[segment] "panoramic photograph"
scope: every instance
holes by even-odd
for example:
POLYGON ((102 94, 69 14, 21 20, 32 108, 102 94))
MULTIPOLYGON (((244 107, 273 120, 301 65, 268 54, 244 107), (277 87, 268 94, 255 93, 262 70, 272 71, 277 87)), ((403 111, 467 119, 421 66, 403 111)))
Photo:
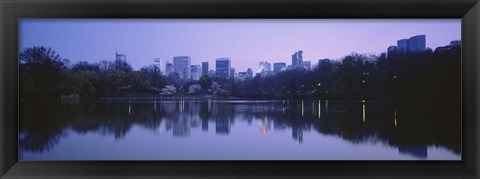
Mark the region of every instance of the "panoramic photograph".
POLYGON ((461 55, 461 19, 58 19, 27 18, 19 20, 18 70, 19 74, 19 127, 18 132, 19 160, 27 161, 88 160, 154 160, 158 161, 191 160, 312 160, 319 161, 344 160, 372 161, 381 160, 451 160, 458 161, 462 160, 461 55))

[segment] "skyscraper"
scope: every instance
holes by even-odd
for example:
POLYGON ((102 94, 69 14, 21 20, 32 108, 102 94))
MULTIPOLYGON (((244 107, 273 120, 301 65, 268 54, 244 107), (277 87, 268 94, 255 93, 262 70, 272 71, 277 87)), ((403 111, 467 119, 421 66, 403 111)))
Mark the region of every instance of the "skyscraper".
POLYGON ((408 39, 402 39, 397 41, 397 49, 398 53, 404 53, 411 52, 409 53, 417 52, 421 52, 425 51, 426 47, 426 36, 424 35, 418 35, 411 37, 408 39))
POLYGON ((402 40, 398 40, 397 43, 397 47, 398 53, 407 53, 408 51, 408 41, 410 40, 406 39, 400 39, 402 40))
POLYGON ((118 54, 117 51, 115 55, 116 55, 115 61, 116 69, 123 69, 124 65, 125 67, 126 61, 126 54, 118 54))
POLYGON ((286 63, 275 63, 273 64, 274 70, 274 72, 277 72, 286 70, 286 63))
POLYGON ((302 61, 302 67, 305 69, 310 70, 311 68, 311 61, 302 61))
POLYGON ((173 57, 173 64, 174 72, 177 72, 182 79, 189 79, 191 76, 191 60, 189 56, 176 56, 178 57, 173 57))
POLYGON ((126 54, 120 54, 116 53, 116 61, 126 62, 126 54))
POLYGON ((262 61, 260 62, 259 63, 259 68, 258 72, 260 73, 264 72, 271 71, 271 64, 266 61, 262 61))
POLYGON ((202 70, 200 65, 191 65, 191 76, 192 80, 199 80, 202 74, 201 75, 202 71, 202 70))
POLYGON ((387 48, 387 57, 391 57, 397 54, 398 52, 397 46, 391 46, 387 48))
POLYGON ((408 52, 421 52, 425 51, 426 47, 426 36, 424 35, 415 35, 417 36, 410 37, 408 43, 408 52))
POLYGON ((247 75, 249 78, 253 78, 253 72, 251 68, 248 68, 247 71, 247 75))
POLYGON ((158 68, 158 69, 162 69, 160 67, 160 58, 154 58, 154 66, 158 68))
POLYGON ((165 75, 167 75, 167 76, 171 74, 173 71, 173 64, 167 61, 165 69, 165 75))
POLYGON ((303 56, 303 51, 299 50, 301 51, 295 52, 292 56, 292 65, 294 68, 298 68, 302 66, 303 56))
POLYGON ((229 58, 217 58, 216 61, 216 75, 220 77, 227 78, 228 78, 232 75, 230 75, 231 62, 229 58))
POLYGON ((230 77, 235 77, 235 72, 236 74, 235 69, 236 68, 231 67, 230 70, 230 77))
POLYGON ((208 67, 208 62, 202 62, 202 75, 208 75, 209 68, 208 67))
POLYGON ((240 79, 242 81, 248 78, 248 76, 247 72, 239 72, 238 75, 238 79, 240 79))
POLYGON ((160 73, 161 74, 166 75, 166 67, 167 61, 165 59, 155 58, 154 60, 154 64, 158 69, 159 67, 160 73))

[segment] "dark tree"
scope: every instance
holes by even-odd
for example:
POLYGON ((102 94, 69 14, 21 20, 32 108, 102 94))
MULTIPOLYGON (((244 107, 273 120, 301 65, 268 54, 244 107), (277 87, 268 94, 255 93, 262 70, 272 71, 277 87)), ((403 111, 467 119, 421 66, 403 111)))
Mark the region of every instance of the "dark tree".
POLYGON ((60 57, 60 55, 56 54, 55 51, 50 48, 42 47, 33 47, 22 50, 19 55, 20 59, 20 72, 22 75, 22 80, 20 88, 31 88, 31 90, 22 90, 22 92, 31 92, 31 94, 22 94, 25 95, 33 95, 34 97, 59 96, 61 92, 59 88, 61 83, 65 76, 64 74, 67 68, 69 61, 60 57))

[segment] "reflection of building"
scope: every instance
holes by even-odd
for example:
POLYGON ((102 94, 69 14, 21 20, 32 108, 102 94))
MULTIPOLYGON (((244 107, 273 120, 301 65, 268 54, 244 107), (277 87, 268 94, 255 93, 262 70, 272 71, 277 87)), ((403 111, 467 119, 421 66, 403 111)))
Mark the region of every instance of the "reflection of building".
POLYGON ((178 57, 173 57, 173 64, 174 72, 177 72, 182 79, 189 79, 191 76, 191 61, 190 57, 186 56, 176 56, 178 57))
POLYGON ((192 80, 199 80, 201 76, 202 70, 200 65, 191 65, 191 76, 192 80))
POLYGON ((190 136, 191 122, 190 123, 191 118, 187 117, 181 116, 179 121, 176 122, 173 126, 173 136, 190 136))
POLYGON ((202 62, 202 75, 208 75, 209 70, 208 66, 208 62, 202 62))
POLYGON ((426 145, 424 146, 399 146, 399 153, 402 154, 408 154, 418 158, 426 159, 428 155, 427 152, 427 147, 426 145))
POLYGON ((227 119, 218 119, 220 120, 216 120, 216 133, 219 134, 229 134, 230 132, 230 121, 227 119))
POLYGON ((202 130, 204 131, 208 131, 208 127, 209 125, 207 120, 203 120, 202 123, 202 130))
POLYGON ((275 130, 280 130, 282 131, 287 129, 287 123, 276 120, 275 120, 273 124, 274 131, 275 130))
POLYGON ((303 128, 300 126, 292 126, 292 138, 301 143, 303 140, 303 128))
POLYGON ((286 63, 275 63, 273 64, 274 72, 277 72, 275 73, 286 70, 286 63))
POLYGON ((227 78, 231 77, 230 70, 231 66, 231 62, 229 58, 217 58, 216 61, 216 74, 218 77, 227 78))

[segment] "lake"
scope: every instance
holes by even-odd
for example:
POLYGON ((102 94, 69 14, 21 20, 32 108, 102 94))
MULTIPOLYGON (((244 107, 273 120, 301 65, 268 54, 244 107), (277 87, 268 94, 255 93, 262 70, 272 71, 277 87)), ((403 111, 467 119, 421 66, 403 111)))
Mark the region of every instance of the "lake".
POLYGON ((104 102, 84 102, 76 104, 60 103, 21 103, 19 141, 19 160, 25 160, 461 160, 461 121, 459 105, 445 104, 438 102, 415 103, 411 102, 309 100, 179 100, 166 101, 104 102))

